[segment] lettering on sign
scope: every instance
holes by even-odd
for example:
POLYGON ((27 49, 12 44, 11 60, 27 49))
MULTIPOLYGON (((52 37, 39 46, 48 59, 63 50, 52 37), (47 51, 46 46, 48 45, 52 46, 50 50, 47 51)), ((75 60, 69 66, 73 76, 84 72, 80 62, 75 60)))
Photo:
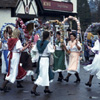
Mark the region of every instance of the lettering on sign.
POLYGON ((51 6, 51 2, 43 2, 43 5, 46 6, 51 6))
POLYGON ((41 0, 42 4, 43 4, 43 8, 46 10, 50 10, 61 11, 67 11, 72 12, 73 10, 73 4, 68 2, 60 2, 49 0, 41 0))
POLYGON ((64 5, 58 5, 60 4, 56 5, 60 8, 68 8, 68 6, 64 5))

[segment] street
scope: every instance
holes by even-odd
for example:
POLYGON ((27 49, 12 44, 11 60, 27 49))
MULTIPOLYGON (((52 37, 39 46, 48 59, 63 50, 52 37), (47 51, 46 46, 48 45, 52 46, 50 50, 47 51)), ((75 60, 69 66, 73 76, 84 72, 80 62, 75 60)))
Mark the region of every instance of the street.
MULTIPOLYGON (((24 80, 22 84, 23 84, 24 88, 20 89, 19 90, 16 86, 16 82, 15 84, 8 83, 8 87, 12 88, 11 89, 10 91, 6 93, 2 92, 0 92, 0 100, 100 100, 100 84, 98 84, 100 81, 95 77, 94 76, 92 87, 90 88, 85 86, 85 84, 88 80, 89 76, 89 72, 87 72, 84 70, 82 64, 81 67, 81 73, 80 71, 81 82, 76 84, 76 83, 73 82, 76 80, 76 79, 74 75, 71 76, 69 81, 68 83, 64 81, 62 83, 57 81, 57 78, 58 74, 55 74, 55 78, 53 83, 51 83, 50 90, 54 91, 53 92, 52 94, 46 94, 42 91, 44 91, 44 87, 39 86, 37 90, 40 94, 40 96, 37 96, 37 97, 30 93, 31 90, 33 86, 33 82, 32 82, 30 77, 28 77, 24 80)), ((3 81, 3 75, 0 74, 0 86, 2 85, 3 81)), ((64 77, 65 77, 67 73, 65 72, 63 73, 64 77)))
POLYGON ((92 76, 97 74, 100 78, 100 0, 0 0, 0 58, 0 100, 100 100, 100 80, 92 76), (52 74, 54 73, 50 72, 49 65, 53 65, 53 71, 61 71, 66 69, 67 65, 67 59, 68 61, 68 67, 65 72, 61 73, 56 73, 53 81, 50 85, 50 91, 48 91, 49 80, 52 79, 52 74), (83 68, 87 64, 91 63, 94 58, 93 65, 85 69, 90 70, 92 69, 91 76, 90 75, 90 72, 86 72, 83 68), (21 87, 20 82, 16 82, 14 81, 17 79, 22 80, 26 75, 26 74, 30 75, 25 78, 22 82, 23 89, 17 86, 21 87), (40 77, 37 77, 35 73, 33 79, 33 71, 36 72, 36 65, 39 67, 37 71, 40 77), (4 80, 4 76, 2 73, 7 73, 6 80, 3 85, 4 80), (63 76, 66 81, 58 82, 58 74, 59 74, 59 80, 62 80, 63 76), (71 76, 68 83, 68 77, 66 78, 68 70, 68 76, 71 76), (54 93, 47 94, 44 92, 48 92, 52 91, 54 93), (33 80, 37 78, 35 86, 33 80), (24 70, 33 70, 28 73, 24 70), (37 84, 42 85, 38 87, 36 92, 37 84), (4 92, 5 88, 10 92, 4 92), (37 92, 39 92, 40 96, 36 96, 37 92), (69 73, 74 71, 75 75, 69 73), (79 67, 79 60, 82 63, 79 67), (91 81, 93 77, 92 87, 91 85, 91 81), (33 94, 31 94, 31 90, 33 90, 33 94), (8 81, 7 87, 5 86, 8 81), (75 83, 74 81, 78 82, 80 83, 75 83), (47 88, 43 87, 42 86, 46 86, 47 88), (79 69, 80 72, 78 76, 79 69), (87 87, 87 85, 91 87, 87 87), (12 84, 14 82, 16 83, 12 84), (94 57, 95 54, 95 59, 94 57), (76 79, 77 76, 77 81, 76 79))

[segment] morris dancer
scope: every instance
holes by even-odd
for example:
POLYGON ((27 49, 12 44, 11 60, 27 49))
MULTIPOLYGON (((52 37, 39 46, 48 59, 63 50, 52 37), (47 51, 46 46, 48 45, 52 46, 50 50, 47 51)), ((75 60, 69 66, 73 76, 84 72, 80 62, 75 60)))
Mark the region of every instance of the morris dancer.
POLYGON ((6 76, 6 75, 8 71, 8 61, 7 57, 8 53, 8 47, 7 43, 8 39, 8 35, 6 31, 5 29, 3 34, 4 38, 3 38, 1 43, 2 47, 2 62, 1 73, 4 74, 4 81, 6 76))
POLYGON ((53 53, 54 52, 53 45, 51 45, 51 43, 49 41, 49 32, 48 31, 44 31, 43 34, 43 40, 38 40, 36 46, 35 44, 32 50, 32 52, 39 53, 38 67, 36 73, 37 71, 38 76, 35 82, 34 83, 33 90, 32 88, 31 94, 33 94, 37 96, 41 95, 40 94, 36 92, 37 87, 38 85, 43 86, 45 86, 45 88, 44 92, 47 93, 52 93, 49 89, 49 82, 53 82, 52 81, 54 77, 54 74, 51 70, 49 66, 49 57, 50 53, 53 53))
POLYGON ((95 55, 93 62, 92 63, 92 64, 86 66, 83 68, 87 71, 90 71, 90 75, 89 80, 85 85, 91 87, 92 83, 92 81, 95 74, 99 80, 100 79, 100 30, 97 31, 98 37, 99 39, 97 40, 96 41, 93 48, 92 48, 88 46, 88 50, 89 49, 96 54, 95 55))
POLYGON ((73 74, 75 74, 76 78, 77 78, 75 82, 74 80, 75 83, 80 82, 79 72, 80 70, 80 52, 82 49, 80 42, 77 40, 76 39, 76 34, 75 33, 71 33, 70 36, 70 41, 68 42, 67 49, 68 50, 70 51, 69 61, 69 65, 67 69, 68 74, 64 80, 67 82, 69 81, 69 77, 73 74))
POLYGON ((8 47, 9 51, 10 51, 8 56, 9 58, 8 73, 7 74, 4 82, 1 89, 0 90, 6 92, 6 86, 8 82, 8 81, 12 83, 14 83, 16 80, 17 78, 17 86, 18 88, 22 88, 22 84, 21 86, 20 81, 24 79, 26 75, 31 75, 34 73, 31 71, 26 72, 20 65, 20 60, 21 52, 27 48, 28 48, 29 44, 28 44, 24 47, 22 47, 21 41, 19 39, 20 31, 17 29, 16 29, 13 31, 12 38, 8 39, 8 47))
MULTIPOLYGON (((21 53, 20 63, 22 63, 22 67, 27 71, 28 70, 33 70, 33 65, 31 60, 30 51, 29 51, 31 47, 30 47, 26 49, 21 53)), ((24 47, 28 44, 28 40, 26 38, 26 43, 22 46, 24 47)), ((35 76, 31 75, 31 80, 34 81, 35 81, 34 77, 35 76)))
POLYGON ((56 43, 55 47, 56 46, 55 54, 54 59, 54 63, 53 68, 54 72, 58 72, 59 73, 58 80, 58 81, 62 82, 63 77, 62 72, 66 70, 67 64, 65 53, 64 49, 61 47, 60 39, 62 38, 60 38, 61 34, 59 31, 55 34, 58 34, 56 36, 57 38, 56 43))

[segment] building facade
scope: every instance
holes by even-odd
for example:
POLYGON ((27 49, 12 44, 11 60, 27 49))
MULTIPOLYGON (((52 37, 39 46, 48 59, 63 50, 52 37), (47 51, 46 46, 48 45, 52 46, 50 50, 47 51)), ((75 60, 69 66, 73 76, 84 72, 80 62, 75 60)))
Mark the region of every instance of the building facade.
POLYGON ((61 21, 64 15, 66 17, 71 15, 72 16, 76 16, 77 14, 77 0, 0 0, 0 30, 2 26, 5 23, 15 23, 16 18, 19 17, 23 19, 25 21, 31 20, 35 18, 40 18, 40 19, 45 21, 51 19, 61 19, 61 21))

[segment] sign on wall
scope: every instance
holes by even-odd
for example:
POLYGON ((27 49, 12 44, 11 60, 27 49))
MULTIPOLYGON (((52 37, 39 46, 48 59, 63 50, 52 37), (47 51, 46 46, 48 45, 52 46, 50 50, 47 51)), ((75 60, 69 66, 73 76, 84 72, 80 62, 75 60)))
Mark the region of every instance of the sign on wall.
POLYGON ((56 0, 57 1, 49 0, 41 0, 41 2, 43 6, 43 8, 46 10, 50 10, 61 11, 65 12, 63 11, 68 12, 72 12, 73 10, 73 4, 70 2, 59 2, 56 0))

